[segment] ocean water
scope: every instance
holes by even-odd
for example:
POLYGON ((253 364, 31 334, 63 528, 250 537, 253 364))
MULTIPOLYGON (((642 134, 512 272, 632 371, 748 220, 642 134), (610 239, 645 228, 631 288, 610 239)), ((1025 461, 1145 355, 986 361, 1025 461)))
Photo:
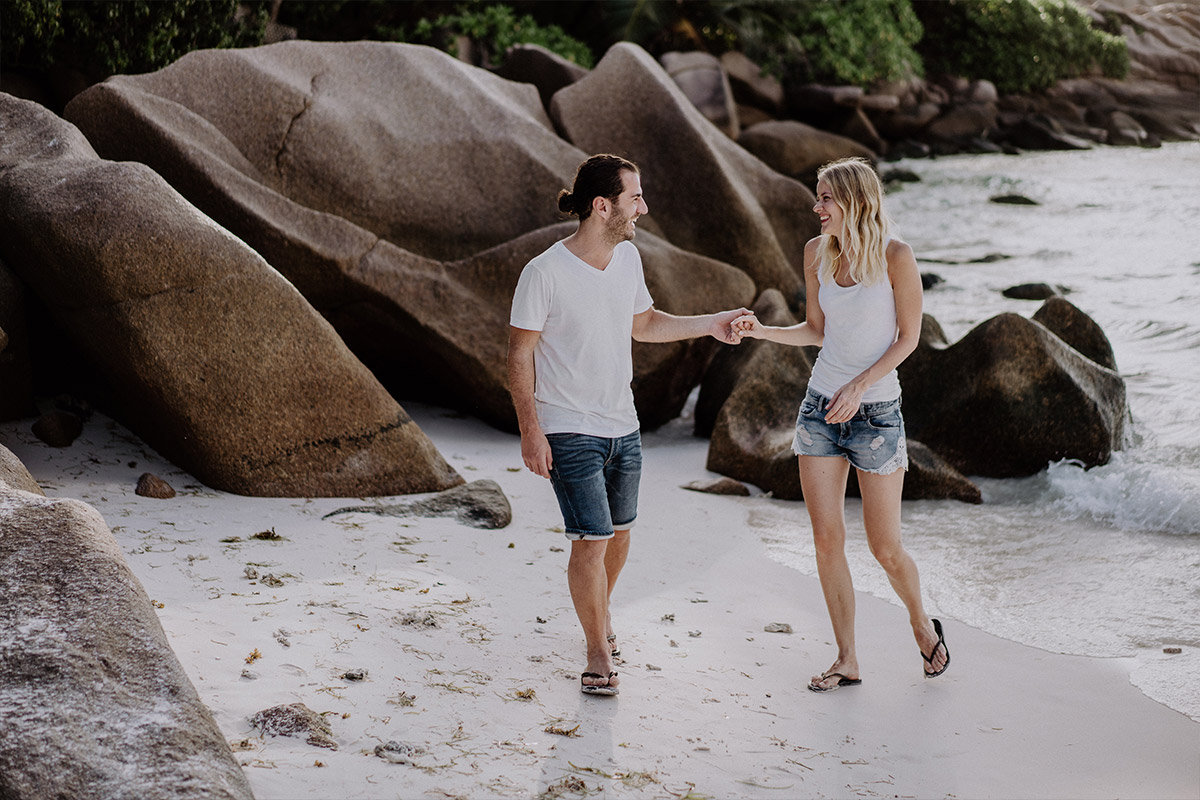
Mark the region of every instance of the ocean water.
MULTIPOLYGON (((1004 298, 1001 290, 1020 283, 1043 282, 1068 288, 1067 298, 1095 320, 1110 338, 1126 389, 1132 420, 1124 446, 1106 465, 1086 470, 1071 462, 1052 463, 1036 475, 1019 479, 977 479, 985 501, 980 507, 948 501, 913 501, 903 504, 904 538, 919 566, 928 609, 1000 636, 1054 652, 1128 659, 1131 681, 1154 699, 1200 721, 1200 143, 1183 143, 1152 150, 1120 148, 1013 156, 964 156, 900 162, 923 180, 889 189, 888 209, 925 270, 946 280, 925 293, 925 310, 938 319, 952 343, 997 312, 1033 315, 1041 303, 1004 298), (1003 205, 989 202, 991 195, 1024 194, 1040 205, 1003 205), (969 263, 992 253, 1008 257, 986 263, 969 263)), ((775 559, 807 574, 816 573, 804 504, 764 500, 750 514, 775 559)), ((848 552, 857 588, 899 603, 865 546, 859 503, 847 502, 848 552)))

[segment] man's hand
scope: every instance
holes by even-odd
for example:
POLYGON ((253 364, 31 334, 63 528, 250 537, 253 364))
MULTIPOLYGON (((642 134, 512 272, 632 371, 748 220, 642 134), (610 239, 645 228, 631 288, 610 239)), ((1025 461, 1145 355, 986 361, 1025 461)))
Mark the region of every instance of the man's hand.
POLYGON ((754 314, 750 314, 739 317, 732 322, 731 326, 734 332, 741 338, 762 338, 762 326, 760 322, 754 314))
POLYGON ((522 459, 526 467, 539 476, 549 479, 553 460, 547 437, 540 430, 534 434, 522 435, 521 440, 522 459))
POLYGON ((744 308, 715 313, 711 317, 711 324, 710 335, 727 344, 735 345, 740 343, 742 337, 733 330, 732 323, 739 318, 752 314, 751 310, 744 308))

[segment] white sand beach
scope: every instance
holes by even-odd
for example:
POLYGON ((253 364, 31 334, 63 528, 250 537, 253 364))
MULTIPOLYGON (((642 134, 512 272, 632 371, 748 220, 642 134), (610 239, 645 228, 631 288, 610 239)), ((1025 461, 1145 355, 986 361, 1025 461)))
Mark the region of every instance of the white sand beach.
POLYGON ((329 513, 347 505, 408 503, 411 499, 258 499, 213 492, 165 461, 116 423, 97 413, 72 447, 55 451, 32 436, 29 420, 0 425, 0 441, 20 458, 49 495, 82 499, 100 510, 157 609, 175 651, 233 748, 258 798, 484 798, 488 797, 739 798, 876 797, 1031 798, 1200 798, 1200 724, 1149 699, 1130 683, 1127 660, 1055 655, 994 637, 941 615, 953 663, 944 676, 927 681, 902 608, 860 593, 857 632, 864 684, 821 696, 806 690, 807 679, 835 657, 818 581, 772 561, 748 520, 755 509, 782 501, 707 495, 680 488, 705 476, 706 444, 677 424, 646 436, 641 513, 612 613, 623 651, 620 697, 586 697, 578 691, 583 641, 565 588, 566 540, 555 530, 561 522, 549 484, 521 468, 518 438, 444 410, 413 405, 408 410, 467 481, 488 477, 501 485, 513 505, 513 525, 498 531, 476 530, 453 520, 329 513), (247 719, 261 709, 295 701, 327 716, 337 751, 285 737, 262 737, 247 719), (169 501, 138 497, 133 487, 142 472, 157 473, 180 493, 169 501), (413 746, 412 763, 392 763, 375 755, 376 746, 391 741, 413 746), (791 634, 763 631, 776 622, 790 624, 791 634), (365 681, 341 677, 354 669, 366 670, 365 681), (251 538, 274 530, 275 541, 251 538))

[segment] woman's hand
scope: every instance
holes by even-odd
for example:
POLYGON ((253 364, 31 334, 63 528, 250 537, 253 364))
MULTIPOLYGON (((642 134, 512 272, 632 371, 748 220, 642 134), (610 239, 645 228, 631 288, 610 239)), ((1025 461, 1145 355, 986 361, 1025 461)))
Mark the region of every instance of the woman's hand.
POLYGON ((753 313, 749 313, 734 320, 731 325, 733 332, 740 338, 750 337, 751 338, 762 338, 762 326, 753 313))
POLYGON ((862 401, 863 396, 869 385, 854 380, 837 390, 826 406, 825 422, 832 424, 837 424, 849 421, 857 413, 862 401))

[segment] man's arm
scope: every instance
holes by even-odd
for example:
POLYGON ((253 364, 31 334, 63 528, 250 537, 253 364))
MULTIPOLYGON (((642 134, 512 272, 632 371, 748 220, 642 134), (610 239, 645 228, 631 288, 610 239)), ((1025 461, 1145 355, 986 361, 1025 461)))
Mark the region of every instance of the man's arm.
POLYGON ((532 331, 510 326, 510 336, 507 363, 510 391, 517 416, 521 437, 521 446, 523 462, 531 471, 545 478, 549 478, 552 458, 548 441, 541 428, 537 416, 534 398, 535 378, 534 351, 541 335, 540 331, 532 331))
POLYGON ((707 315, 680 317, 652 308, 634 316, 632 334, 634 339, 641 342, 668 342, 701 337, 708 335, 727 344, 739 344, 741 339, 730 327, 733 320, 751 313, 748 309, 742 308, 707 315))

